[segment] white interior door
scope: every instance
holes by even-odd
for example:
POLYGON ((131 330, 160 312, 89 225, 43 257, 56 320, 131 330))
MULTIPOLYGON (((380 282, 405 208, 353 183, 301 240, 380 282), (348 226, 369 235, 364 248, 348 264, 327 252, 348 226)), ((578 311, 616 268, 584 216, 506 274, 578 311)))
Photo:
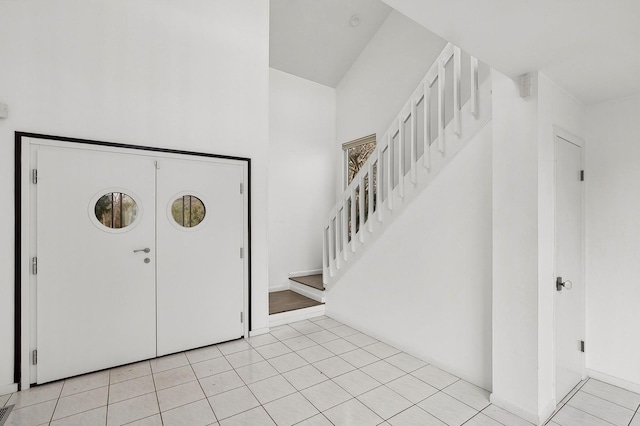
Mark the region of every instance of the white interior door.
POLYGON ((584 283, 582 275, 582 192, 580 175, 581 165, 581 147, 557 136, 555 141, 556 167, 556 232, 555 239, 556 261, 556 276, 562 279, 555 292, 555 340, 556 362, 556 401, 561 401, 582 378, 583 358, 581 343, 584 337, 584 283))
POLYGON ((155 189, 154 160, 147 157, 100 151, 40 146, 37 155, 38 168, 37 199, 37 347, 38 353, 37 382, 42 383, 156 356, 155 267, 155 189), (149 247, 150 253, 133 251, 149 247), (127 194, 130 198, 122 197, 116 194, 127 194), (111 205, 107 202, 110 194, 111 205))
POLYGON ((243 198, 240 187, 243 177, 242 166, 218 161, 194 159, 184 160, 159 160, 157 174, 157 203, 158 269, 157 288, 158 356, 242 337, 244 328, 241 319, 244 301, 243 260, 240 255, 243 244, 243 198))

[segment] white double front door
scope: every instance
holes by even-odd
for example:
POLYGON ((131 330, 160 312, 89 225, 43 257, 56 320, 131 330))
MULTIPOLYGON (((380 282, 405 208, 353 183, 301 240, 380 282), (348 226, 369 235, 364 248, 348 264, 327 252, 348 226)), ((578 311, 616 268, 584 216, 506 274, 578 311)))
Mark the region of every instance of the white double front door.
POLYGON ((245 168, 238 162, 191 156, 176 157, 147 155, 145 151, 58 144, 60 146, 34 145, 33 157, 37 159, 37 183, 32 187, 35 192, 37 270, 35 285, 37 384, 241 337, 245 334, 242 319, 244 307, 244 260, 241 256, 245 229, 245 202, 240 190, 245 168))

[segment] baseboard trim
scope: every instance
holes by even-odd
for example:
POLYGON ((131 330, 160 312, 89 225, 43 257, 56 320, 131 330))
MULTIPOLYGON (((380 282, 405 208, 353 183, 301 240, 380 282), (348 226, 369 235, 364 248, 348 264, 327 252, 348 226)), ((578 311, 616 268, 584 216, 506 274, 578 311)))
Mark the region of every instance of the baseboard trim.
POLYGON ((552 399, 548 404, 546 408, 542 411, 542 415, 540 416, 541 420, 540 424, 544 424, 555 412, 557 405, 555 399, 552 399))
POLYGON ((323 273, 322 269, 317 269, 313 270, 302 271, 292 272, 288 274, 289 278, 290 278, 313 275, 321 274, 323 273))
MULTIPOLYGON (((348 326, 379 340, 423 361, 475 385, 490 392, 492 391, 492 383, 490 377, 484 379, 480 377, 470 375, 468 371, 465 371, 444 363, 441 360, 434 358, 427 353, 416 351, 415 348, 408 347, 405 343, 395 340, 393 336, 386 336, 380 335, 378 330, 369 326, 365 323, 356 323, 353 319, 340 314, 331 309, 332 305, 328 302, 325 315, 348 326)), ((326 289, 324 293, 330 293, 326 289)))
POLYGON ((490 402, 495 405, 512 413, 536 425, 542 425, 546 419, 540 419, 538 415, 527 410, 504 399, 498 396, 494 392, 490 396, 490 402))
POLYGON ((267 327, 263 328, 262 328, 250 331, 249 334, 250 337, 254 337, 260 335, 265 334, 269 332, 269 328, 267 327))
POLYGON ((610 384, 635 393, 640 393, 640 384, 636 383, 614 376, 595 370, 587 368, 587 375, 591 378, 610 384))
POLYGON ((276 292, 288 290, 290 289, 290 286, 288 282, 286 284, 276 285, 278 286, 269 287, 269 292, 276 292))
POLYGON ((11 393, 17 392, 18 390, 18 385, 14 383, 15 384, 3 385, 5 386, 0 386, 0 395, 5 395, 11 393))
POLYGON ((306 308, 275 314, 269 316, 269 328, 273 327, 320 316, 325 315, 325 305, 318 305, 312 307, 306 308))

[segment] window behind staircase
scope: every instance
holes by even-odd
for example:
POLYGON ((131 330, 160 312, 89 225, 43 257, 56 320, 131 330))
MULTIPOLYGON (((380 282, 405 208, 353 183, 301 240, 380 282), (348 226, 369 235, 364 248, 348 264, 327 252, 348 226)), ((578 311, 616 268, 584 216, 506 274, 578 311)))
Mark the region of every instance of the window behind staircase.
POLYGON ((376 135, 373 134, 344 144, 343 145, 345 164, 345 188, 348 186, 369 157, 374 152, 376 145, 376 135))
MULTIPOLYGON (((345 179, 344 186, 346 188, 363 166, 376 147, 376 135, 374 134, 343 144, 344 156, 344 175, 345 179)), ((364 183, 364 194, 360 194, 360 189, 356 189, 356 223, 356 232, 359 232, 359 215, 361 214, 359 206, 359 200, 360 196, 364 196, 365 208, 363 213, 365 216, 364 220, 367 221, 369 199, 368 192, 370 187, 369 182, 369 176, 367 176, 364 183)), ((349 205, 348 218, 348 241, 351 241, 351 209, 349 205)), ((373 179, 376 180, 377 170, 373 172, 373 179)), ((353 202, 353 199, 348 202, 353 202)))

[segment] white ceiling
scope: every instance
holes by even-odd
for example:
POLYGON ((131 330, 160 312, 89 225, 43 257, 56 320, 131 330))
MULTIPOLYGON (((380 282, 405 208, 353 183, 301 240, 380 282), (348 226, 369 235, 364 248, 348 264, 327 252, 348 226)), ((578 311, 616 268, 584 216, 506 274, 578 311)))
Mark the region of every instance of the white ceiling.
POLYGON ((541 71, 557 84, 588 105, 622 97, 640 92, 640 0, 391 0, 382 0, 443 38, 454 43, 496 69, 513 78, 529 72, 541 71))
POLYGON ((331 87, 336 87, 339 82, 390 13, 392 9, 378 0, 270 0, 270 67, 331 87), (360 23, 356 28, 349 26, 349 20, 355 13, 360 17, 360 23))

